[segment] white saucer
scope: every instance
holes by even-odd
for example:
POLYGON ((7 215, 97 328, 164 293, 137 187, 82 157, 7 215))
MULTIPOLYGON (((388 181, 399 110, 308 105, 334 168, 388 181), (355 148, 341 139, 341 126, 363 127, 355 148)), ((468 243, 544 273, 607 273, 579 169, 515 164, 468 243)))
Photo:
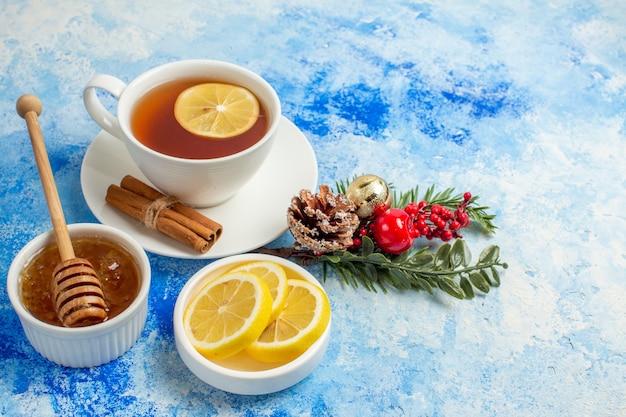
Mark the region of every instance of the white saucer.
POLYGON ((98 134, 86 152, 81 169, 81 187, 88 206, 94 215, 101 223, 119 228, 134 237, 145 250, 157 254, 178 258, 212 259, 246 252, 262 246, 277 238, 287 230, 287 209, 293 196, 298 194, 301 189, 315 190, 318 175, 317 160, 310 144, 304 135, 291 121, 282 117, 272 151, 267 160, 254 177, 236 196, 220 206, 197 210, 206 216, 222 224, 223 230, 221 237, 207 253, 201 254, 159 232, 150 230, 130 216, 108 205, 105 201, 106 192, 110 184, 118 185, 125 175, 131 175, 150 184, 130 157, 123 142, 103 131, 98 134))

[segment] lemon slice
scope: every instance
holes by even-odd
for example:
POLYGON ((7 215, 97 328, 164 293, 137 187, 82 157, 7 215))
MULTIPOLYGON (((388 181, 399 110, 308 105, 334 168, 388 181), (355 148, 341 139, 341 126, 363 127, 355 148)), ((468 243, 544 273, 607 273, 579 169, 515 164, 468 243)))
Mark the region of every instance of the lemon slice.
POLYGON ((268 286, 273 299, 272 312, 270 315, 269 322, 274 321, 278 316, 282 310, 286 300, 288 292, 287 276, 281 265, 271 261, 253 261, 238 266, 228 271, 228 273, 245 272, 253 274, 265 282, 268 286))
POLYGON ((267 325, 272 306, 272 298, 268 287, 264 282, 251 274, 243 273, 234 273, 217 278, 209 282, 197 293, 185 309, 183 317, 183 324, 186 334, 196 350, 209 359, 223 359, 238 353, 259 337, 267 325))
POLYGON ((323 333, 326 329, 330 320, 330 305, 325 293, 317 286, 305 280, 293 279, 288 279, 289 290, 284 308, 279 316, 267 326, 258 339, 245 348, 245 352, 254 359, 263 362, 273 362, 290 361, 304 353, 323 333))
POLYGON ((246 88, 236 85, 220 83, 205 83, 190 87, 180 93, 174 105, 174 115, 179 124, 186 130, 196 135, 208 138, 221 139, 233 137, 244 133, 254 125, 259 117, 260 107, 258 100, 254 94, 246 88))

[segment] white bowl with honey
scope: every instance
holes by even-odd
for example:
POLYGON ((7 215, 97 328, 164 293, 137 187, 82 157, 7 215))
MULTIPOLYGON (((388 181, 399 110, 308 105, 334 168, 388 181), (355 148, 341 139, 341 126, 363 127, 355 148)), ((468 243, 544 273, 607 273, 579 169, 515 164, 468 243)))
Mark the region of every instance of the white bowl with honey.
MULTIPOLYGON (((191 277, 179 294, 174 310, 174 331, 177 350, 186 366, 201 380, 221 390, 242 395, 258 395, 280 391, 296 384, 310 375, 323 359, 329 343, 331 330, 331 313, 327 295, 319 282, 310 272, 289 260, 269 255, 249 253, 222 258, 201 269, 191 277), (262 275, 250 265, 269 264, 284 270, 288 284, 287 295, 280 312, 270 312, 259 336, 241 350, 241 344, 231 352, 225 353, 233 344, 220 351, 219 340, 231 338, 211 334, 220 332, 232 324, 214 318, 202 320, 202 315, 209 316, 212 309, 217 315, 232 316, 247 317, 241 306, 241 299, 234 301, 237 293, 252 292, 250 284, 246 291, 243 284, 233 291, 232 281, 247 282, 254 274, 257 278, 262 275), (286 343, 263 339, 281 333, 280 326, 291 327, 298 318, 306 316, 311 311, 315 311, 309 319, 304 320, 298 335, 288 337, 286 343), (305 311, 303 300, 317 299, 309 312, 305 311), (228 305, 233 304, 233 311, 227 311, 228 305)), ((274 309, 277 296, 272 292, 274 309)))
POLYGON ((148 297, 151 278, 150 264, 145 251, 131 236, 115 228, 100 224, 69 224, 69 231, 76 254, 92 262, 101 281, 108 307, 108 318, 100 323, 82 327, 64 327, 57 316, 50 292, 50 284, 53 274, 53 270, 60 260, 53 231, 46 232, 32 239, 15 257, 8 272, 7 289, 11 303, 19 318, 27 338, 35 350, 51 361, 63 366, 79 368, 97 366, 110 362, 128 351, 141 335, 146 322, 148 297))

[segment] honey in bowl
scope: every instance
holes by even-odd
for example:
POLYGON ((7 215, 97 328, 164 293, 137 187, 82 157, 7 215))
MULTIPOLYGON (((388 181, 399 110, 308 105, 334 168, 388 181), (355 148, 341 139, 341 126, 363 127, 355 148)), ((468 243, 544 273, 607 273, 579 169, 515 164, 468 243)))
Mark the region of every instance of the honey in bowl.
POLYGON ((252 146, 263 138, 268 129, 268 120, 263 103, 259 100, 259 116, 255 124, 248 130, 238 135, 227 139, 213 140, 193 134, 182 127, 174 116, 174 106, 179 94, 188 88, 203 83, 221 81, 202 79, 179 79, 158 85, 139 98, 133 109, 130 120, 132 133, 144 145, 160 153, 184 159, 210 159, 223 157, 235 154, 252 146))
MULTIPOLYGON (((108 305, 108 321, 121 313, 135 300, 139 291, 140 283, 139 270, 131 254, 121 246, 107 239, 97 236, 84 236, 71 239, 76 256, 86 259, 91 262, 101 282, 106 301, 108 305)), ((51 295, 50 287, 54 269, 61 261, 56 243, 51 243, 46 246, 30 260, 21 273, 19 293, 22 303, 27 310, 36 318, 43 322, 58 326, 63 326, 57 315, 51 295)))

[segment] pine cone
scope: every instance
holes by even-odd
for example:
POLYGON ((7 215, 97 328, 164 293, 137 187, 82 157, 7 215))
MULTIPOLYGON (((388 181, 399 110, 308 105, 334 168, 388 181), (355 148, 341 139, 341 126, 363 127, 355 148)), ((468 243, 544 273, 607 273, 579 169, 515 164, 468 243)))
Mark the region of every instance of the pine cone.
POLYGON ((288 212, 288 222, 289 228, 296 241, 294 245, 298 250, 307 248, 313 251, 324 253, 345 249, 353 245, 352 237, 361 222, 355 212, 356 208, 353 202, 341 194, 334 195, 327 185, 320 185, 320 194, 314 194, 308 190, 301 190, 298 196, 293 196, 288 212))

